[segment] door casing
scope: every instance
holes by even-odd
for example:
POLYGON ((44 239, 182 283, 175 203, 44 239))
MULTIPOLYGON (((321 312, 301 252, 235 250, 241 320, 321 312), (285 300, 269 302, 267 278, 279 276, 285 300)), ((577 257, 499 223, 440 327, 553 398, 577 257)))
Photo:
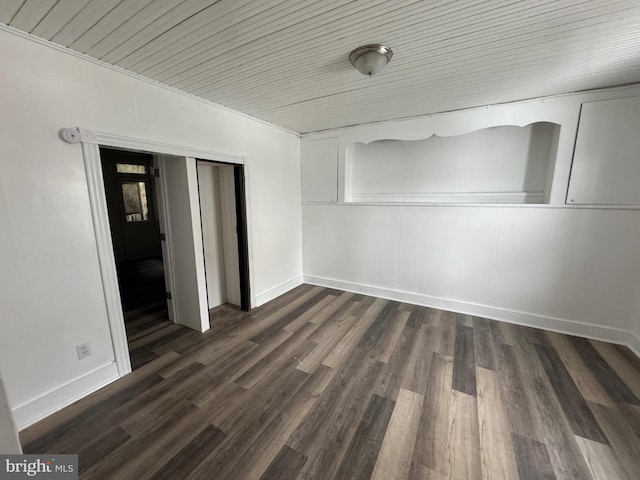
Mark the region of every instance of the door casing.
POLYGON ((255 296, 250 286, 254 284, 251 224, 251 209, 250 190, 245 186, 249 180, 249 170, 246 156, 226 154, 212 151, 201 150, 179 145, 171 144, 95 131, 78 127, 86 176, 101 276, 104 292, 105 303, 116 364, 120 377, 132 372, 124 321, 124 316, 120 299, 115 260, 110 230, 106 198, 104 187, 99 146, 149 153, 157 155, 169 155, 196 158, 243 166, 244 179, 241 186, 244 193, 246 221, 246 254, 249 286, 248 290, 248 308, 254 307, 256 303, 255 296))

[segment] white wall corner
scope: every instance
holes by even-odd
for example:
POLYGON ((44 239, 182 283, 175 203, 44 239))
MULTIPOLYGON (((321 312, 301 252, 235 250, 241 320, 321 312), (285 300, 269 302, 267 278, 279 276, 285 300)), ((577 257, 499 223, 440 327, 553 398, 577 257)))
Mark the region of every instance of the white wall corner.
POLYGON ((631 332, 619 329, 578 322, 571 320, 545 316, 456 300, 385 288, 311 275, 304 275, 304 283, 342 290, 402 302, 486 318, 494 320, 536 328, 618 344, 624 344, 640 356, 640 338, 631 332))
POLYGON ((290 279, 267 290, 256 295, 256 308, 295 288, 303 283, 303 275, 299 275, 295 277, 290 279))
POLYGON ((13 416, 9 407, 1 375, 0 376, 0 453, 5 454, 22 454, 22 450, 19 439, 13 416))
POLYGON ((13 409, 13 414, 17 429, 21 430, 58 411, 108 384, 120 378, 116 364, 112 362, 44 394, 32 400, 13 409))

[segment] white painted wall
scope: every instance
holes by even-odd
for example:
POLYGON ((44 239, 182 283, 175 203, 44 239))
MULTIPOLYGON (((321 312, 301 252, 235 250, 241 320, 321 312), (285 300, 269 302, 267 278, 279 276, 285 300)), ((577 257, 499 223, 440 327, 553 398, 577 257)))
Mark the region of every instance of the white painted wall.
POLYGON ((0 364, 9 401, 20 427, 113 379, 114 361, 101 282, 81 147, 63 142, 57 137, 59 128, 80 126, 98 131, 221 152, 246 155, 251 209, 250 227, 253 239, 253 288, 259 304, 301 282, 300 142, 296 135, 116 71, 0 29, 0 215, 0 364), (92 356, 79 362, 76 357, 75 345, 91 341, 92 356))
POLYGON ((565 203, 581 102, 620 97, 640 96, 640 86, 607 91, 538 100, 407 120, 386 122, 306 135, 302 143, 335 136, 339 144, 339 203, 303 204, 303 262, 306 281, 420 304, 630 344, 640 353, 639 298, 640 260, 637 243, 640 236, 640 210, 620 208, 579 208, 565 203), (352 172, 345 168, 345 151, 357 142, 367 143, 379 139, 415 140, 433 135, 458 135, 495 125, 524 125, 540 121, 549 121, 561 125, 549 205, 412 205, 373 203, 355 204, 347 203, 352 172), (634 341, 629 333, 639 335, 634 341))
MULTIPOLYGON (((323 283, 327 279, 344 283, 331 285, 352 290, 364 285, 374 287, 384 297, 396 292, 413 294, 418 302, 455 310, 470 309, 474 306, 491 307, 486 313, 491 317, 520 322, 555 319, 623 330, 637 329, 636 284, 640 274, 640 258, 637 240, 640 236, 640 212, 635 210, 600 210, 522 207, 482 207, 410 206, 402 207, 359 205, 336 207, 325 205, 305 205, 303 209, 304 253, 305 276, 315 283, 323 283)), ((587 329, 584 333, 593 336, 608 335, 599 329, 587 329)), ((546 322, 545 326, 556 329, 568 329, 572 326, 546 322)))

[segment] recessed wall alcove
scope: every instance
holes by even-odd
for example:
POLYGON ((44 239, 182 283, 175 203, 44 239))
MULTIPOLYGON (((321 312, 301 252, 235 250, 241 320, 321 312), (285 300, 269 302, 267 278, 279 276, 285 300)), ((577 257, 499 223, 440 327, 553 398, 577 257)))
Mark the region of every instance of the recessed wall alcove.
POLYGON ((455 136, 437 136, 416 140, 377 140, 367 143, 354 143, 345 147, 345 202, 358 203, 498 203, 517 204, 530 203, 539 204, 548 203, 557 149, 560 126, 549 122, 537 122, 522 127, 509 125, 491 127, 455 136))

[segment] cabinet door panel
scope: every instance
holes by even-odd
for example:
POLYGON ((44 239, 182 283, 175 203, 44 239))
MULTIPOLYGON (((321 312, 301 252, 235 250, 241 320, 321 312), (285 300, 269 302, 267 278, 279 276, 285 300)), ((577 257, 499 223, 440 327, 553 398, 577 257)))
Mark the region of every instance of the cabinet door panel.
POLYGON ((640 97, 584 103, 582 107, 567 199, 568 204, 619 205, 640 205, 640 97))
POLYGON ((303 180, 302 184, 303 192, 303 200, 306 202, 337 202, 337 192, 338 182, 337 178, 338 170, 338 138, 328 138, 302 142, 302 156, 303 166, 302 170, 303 180))

